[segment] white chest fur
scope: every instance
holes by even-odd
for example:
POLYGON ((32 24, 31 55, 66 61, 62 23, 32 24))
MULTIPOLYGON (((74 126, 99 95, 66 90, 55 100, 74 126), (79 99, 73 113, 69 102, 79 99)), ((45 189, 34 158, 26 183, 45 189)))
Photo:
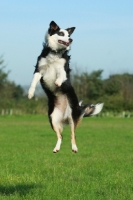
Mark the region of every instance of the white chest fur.
MULTIPOLYGON (((62 83, 67 79, 66 77, 66 73, 64 69, 65 61, 66 63, 65 59, 55 55, 49 54, 50 55, 45 58, 41 58, 38 64, 39 72, 37 72, 35 73, 29 89, 28 94, 29 99, 31 99, 34 95, 35 89, 38 82, 41 78, 42 76, 46 85, 52 92, 56 92, 56 88, 61 86, 62 83)), ((56 93, 55 94, 56 96, 56 93)))
POLYGON ((59 58, 61 57, 51 54, 50 54, 45 58, 41 58, 38 64, 39 68, 39 70, 42 76, 44 81, 48 88, 52 91, 54 91, 57 86, 61 86, 62 83, 67 79, 66 77, 66 73, 64 69, 65 62, 66 62, 64 58, 59 58))

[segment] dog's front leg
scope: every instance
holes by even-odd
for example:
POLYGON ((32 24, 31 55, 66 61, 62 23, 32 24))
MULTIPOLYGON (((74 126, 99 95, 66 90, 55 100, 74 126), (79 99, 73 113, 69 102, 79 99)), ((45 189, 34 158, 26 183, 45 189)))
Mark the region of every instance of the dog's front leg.
POLYGON ((35 75, 34 76, 29 89, 28 94, 28 98, 31 99, 34 95, 35 89, 37 84, 41 78, 42 75, 38 72, 37 72, 33 74, 35 75))

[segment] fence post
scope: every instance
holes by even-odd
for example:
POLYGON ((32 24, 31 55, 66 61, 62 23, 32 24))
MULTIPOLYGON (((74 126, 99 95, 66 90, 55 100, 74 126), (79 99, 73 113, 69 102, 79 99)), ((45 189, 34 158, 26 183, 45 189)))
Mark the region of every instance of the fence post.
POLYGON ((4 115, 5 111, 4 113, 4 109, 2 109, 1 114, 2 115, 4 115))
POLYGON ((11 108, 10 110, 10 115, 14 114, 13 113, 13 110, 11 108))
POLYGON ((125 117, 125 111, 123 111, 122 116, 124 119, 125 117))

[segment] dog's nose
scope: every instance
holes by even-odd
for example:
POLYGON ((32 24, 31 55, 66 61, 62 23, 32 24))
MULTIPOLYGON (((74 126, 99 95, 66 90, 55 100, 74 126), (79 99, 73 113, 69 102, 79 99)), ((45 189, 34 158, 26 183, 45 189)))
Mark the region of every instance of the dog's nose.
POLYGON ((70 43, 73 41, 70 37, 69 40, 70 43))

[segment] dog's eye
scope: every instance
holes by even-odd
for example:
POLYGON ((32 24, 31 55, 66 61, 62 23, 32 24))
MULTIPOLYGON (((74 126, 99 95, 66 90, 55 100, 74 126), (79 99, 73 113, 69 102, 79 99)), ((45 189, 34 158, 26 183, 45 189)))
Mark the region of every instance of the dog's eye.
POLYGON ((60 36, 64 36, 64 32, 59 32, 58 35, 60 36))

